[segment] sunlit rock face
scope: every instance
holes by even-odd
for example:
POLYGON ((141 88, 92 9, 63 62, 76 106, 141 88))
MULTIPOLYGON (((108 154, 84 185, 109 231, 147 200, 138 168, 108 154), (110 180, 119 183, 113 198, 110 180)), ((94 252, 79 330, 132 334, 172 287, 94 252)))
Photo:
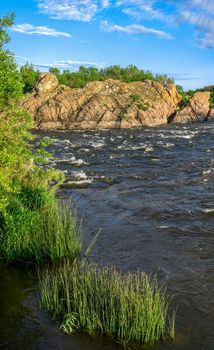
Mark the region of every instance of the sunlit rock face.
POLYGON ((177 113, 173 121, 175 123, 183 123, 199 121, 205 121, 214 118, 214 110, 210 106, 210 92, 208 91, 204 91, 202 92, 196 92, 190 100, 188 104, 185 108, 178 112, 177 113))
POLYGON ((85 128, 128 128, 144 126, 156 126, 168 123, 168 118, 176 111, 177 106, 181 99, 174 84, 169 84, 165 86, 158 82, 150 81, 127 83, 121 81, 109 79, 105 81, 91 82, 81 89, 67 87, 59 84, 55 75, 50 73, 41 73, 32 93, 34 94, 26 96, 22 103, 23 105, 33 117, 37 128, 44 129, 62 129, 85 128))

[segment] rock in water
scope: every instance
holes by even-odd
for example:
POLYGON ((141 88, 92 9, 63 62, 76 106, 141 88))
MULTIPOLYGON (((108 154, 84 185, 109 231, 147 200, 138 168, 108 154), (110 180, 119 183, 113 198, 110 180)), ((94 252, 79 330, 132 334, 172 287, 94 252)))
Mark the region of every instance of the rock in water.
POLYGON ((182 110, 178 112, 177 113, 173 121, 175 123, 185 123, 199 121, 204 121, 208 119, 211 119, 214 115, 214 111, 210 106, 210 92, 208 91, 204 91, 202 92, 196 92, 190 100, 187 106, 182 110))
POLYGON ((109 79, 105 81, 90 82, 84 87, 80 89, 67 87, 59 84, 55 75, 51 73, 41 73, 34 89, 33 94, 25 97, 22 104, 33 117, 37 128, 42 129, 62 129, 85 128, 127 128, 145 126, 157 126, 163 124, 167 124, 169 116, 175 112, 178 104, 181 100, 174 84, 169 84, 165 87, 160 83, 153 81, 136 82, 128 83, 117 80, 109 79))

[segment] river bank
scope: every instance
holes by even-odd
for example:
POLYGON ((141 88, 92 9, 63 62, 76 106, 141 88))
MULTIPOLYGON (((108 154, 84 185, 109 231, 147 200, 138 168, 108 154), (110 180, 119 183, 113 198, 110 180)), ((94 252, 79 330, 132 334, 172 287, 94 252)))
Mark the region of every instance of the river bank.
MULTIPOLYGON (((212 325, 213 321, 213 213, 213 123, 190 126, 170 126, 165 128, 126 130, 104 130, 41 132, 36 132, 38 137, 51 136, 55 141, 49 148, 53 154, 52 165, 64 172, 68 181, 72 181, 70 187, 62 187, 58 193, 59 197, 70 200, 72 195, 72 206, 78 209, 79 217, 84 216, 87 227, 86 239, 88 243, 97 229, 102 227, 102 233, 94 248, 91 256, 95 262, 101 262, 105 265, 113 264, 118 268, 135 272, 139 267, 151 274, 158 272, 159 285, 166 285, 169 295, 174 294, 172 306, 177 308, 175 343, 158 344, 148 349, 191 350, 212 349, 214 342, 212 325), (83 188, 78 187, 81 176, 87 186, 83 188)), ((66 350, 71 347, 78 349, 105 349, 118 350, 122 347, 105 338, 89 337, 81 333, 70 337, 62 335, 58 330, 58 325, 38 307, 37 282, 33 280, 30 286, 28 273, 20 274, 18 279, 13 275, 17 273, 5 270, 5 278, 10 281, 8 290, 2 298, 2 302, 15 283, 19 286, 17 293, 23 296, 17 301, 21 308, 15 311, 15 315, 5 313, 11 324, 10 336, 4 338, 3 349, 12 350, 15 342, 18 348, 55 349, 66 350), (14 322, 15 318, 20 320, 18 333, 14 322), (27 304, 29 308, 26 315, 22 308, 27 304)), ((7 325, 5 318, 2 318, 3 324, 7 325)), ((12 300, 10 309, 14 310, 12 300)))

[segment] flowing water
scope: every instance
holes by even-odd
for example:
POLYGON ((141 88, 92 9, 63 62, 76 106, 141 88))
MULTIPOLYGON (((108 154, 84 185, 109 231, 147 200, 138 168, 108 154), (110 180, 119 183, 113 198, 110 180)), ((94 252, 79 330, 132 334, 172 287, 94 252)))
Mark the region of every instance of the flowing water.
MULTIPOLYGON (((93 259, 107 265, 113 264, 122 269, 134 271, 140 268, 151 274, 158 272, 159 284, 167 286, 168 293, 174 295, 173 306, 177 308, 176 339, 173 344, 158 344, 147 349, 169 350, 173 349, 190 350, 214 350, 214 344, 214 156, 214 128, 211 122, 192 126, 171 126, 151 129, 115 130, 102 130, 38 132, 38 137, 49 136, 55 140, 50 149, 53 154, 52 165, 65 172, 66 182, 59 192, 61 198, 72 199, 72 205, 77 207, 79 216, 84 218, 88 240, 101 227, 102 232, 92 254, 93 259)), ((0 348, 7 350, 25 349, 48 350, 56 349, 65 350, 69 349, 82 350, 121 349, 121 346, 105 338, 95 338, 82 334, 77 334, 71 337, 61 335, 55 323, 38 306, 39 299, 35 277, 28 271, 19 271, 1 266, 0 293, 1 306, 0 313, 0 348)))

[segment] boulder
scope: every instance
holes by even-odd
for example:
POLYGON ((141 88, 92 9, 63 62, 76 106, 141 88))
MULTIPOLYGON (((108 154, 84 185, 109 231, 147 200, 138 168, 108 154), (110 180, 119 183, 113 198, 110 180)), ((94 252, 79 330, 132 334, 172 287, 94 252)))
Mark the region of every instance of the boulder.
POLYGON ((202 92, 196 92, 190 100, 187 106, 180 111, 178 111, 173 120, 173 123, 185 123, 203 121, 213 118, 213 111, 210 106, 210 92, 208 91, 204 91, 202 92))

